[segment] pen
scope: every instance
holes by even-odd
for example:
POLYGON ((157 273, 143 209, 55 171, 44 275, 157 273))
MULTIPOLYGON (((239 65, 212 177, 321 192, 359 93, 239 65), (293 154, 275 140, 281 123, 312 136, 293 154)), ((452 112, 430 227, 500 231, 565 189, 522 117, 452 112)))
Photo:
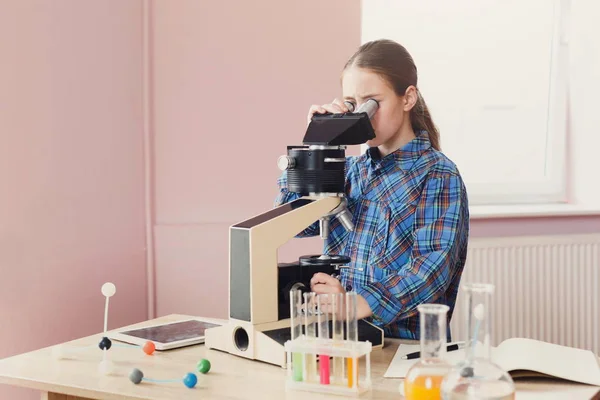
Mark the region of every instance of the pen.
MULTIPOLYGON (((420 357, 420 352, 412 352, 414 353, 409 353, 401 357, 405 360, 415 359, 420 357)), ((454 351, 465 347, 464 344, 458 345, 460 344, 453 344, 447 346, 446 351, 454 351)))

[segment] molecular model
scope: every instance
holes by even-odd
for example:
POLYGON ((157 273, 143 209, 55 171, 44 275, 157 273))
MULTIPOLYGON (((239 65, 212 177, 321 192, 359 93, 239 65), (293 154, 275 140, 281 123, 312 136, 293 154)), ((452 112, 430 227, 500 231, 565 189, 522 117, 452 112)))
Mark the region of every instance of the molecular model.
MULTIPOLYGON (((109 303, 109 299, 116 294, 116 287, 112 282, 107 282, 102 285, 101 291, 105 298, 104 327, 102 338, 98 344, 99 349, 102 350, 103 356, 99 364, 99 372, 104 375, 110 375, 115 373, 115 367, 112 361, 108 357, 108 350, 114 347, 118 347, 141 348, 146 355, 154 355, 157 346, 151 341, 147 341, 143 346, 132 344, 114 343, 107 337, 107 330, 109 303)), ((165 383, 182 381, 185 386, 192 389, 197 383, 198 379, 195 373, 187 373, 182 379, 166 380, 159 380, 147 378, 140 369, 134 368, 129 375, 129 380, 135 384, 138 384, 144 381, 155 383, 165 383)), ((58 359, 66 358, 71 354, 91 347, 87 346, 72 348, 68 348, 63 345, 59 345, 52 348, 53 358, 58 359)), ((197 363, 196 368, 198 373, 205 374, 210 371, 211 365, 208 359, 202 359, 197 363)))

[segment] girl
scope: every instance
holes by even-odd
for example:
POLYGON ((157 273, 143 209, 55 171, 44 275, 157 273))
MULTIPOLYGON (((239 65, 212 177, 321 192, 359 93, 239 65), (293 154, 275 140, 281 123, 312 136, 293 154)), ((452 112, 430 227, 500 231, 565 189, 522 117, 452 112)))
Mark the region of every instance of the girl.
MULTIPOLYGON (((314 113, 339 113, 349 111, 343 102, 350 101, 356 108, 371 98, 380 104, 371 121, 376 137, 368 142, 369 150, 359 157, 348 157, 346 165, 346 194, 356 230, 348 233, 335 218, 331 220, 331 232, 325 244, 325 254, 341 254, 351 257, 350 268, 341 270, 340 280, 323 273, 315 274, 311 281, 312 291, 319 293, 336 293, 354 290, 358 295, 358 318, 366 318, 383 328, 386 336, 407 339, 419 339, 419 321, 417 306, 422 303, 441 303, 449 306, 448 325, 451 318, 466 257, 469 227, 469 216, 467 194, 457 166, 440 151, 439 133, 433 123, 428 109, 417 87, 417 70, 412 58, 404 47, 393 41, 379 40, 363 44, 344 66, 342 77, 343 99, 335 99, 331 104, 310 106, 308 122, 314 113)), ((287 190, 285 172, 279 179, 280 192, 276 202, 277 206, 300 196, 287 190)), ((316 225, 301 234, 305 236, 319 234, 316 225)))

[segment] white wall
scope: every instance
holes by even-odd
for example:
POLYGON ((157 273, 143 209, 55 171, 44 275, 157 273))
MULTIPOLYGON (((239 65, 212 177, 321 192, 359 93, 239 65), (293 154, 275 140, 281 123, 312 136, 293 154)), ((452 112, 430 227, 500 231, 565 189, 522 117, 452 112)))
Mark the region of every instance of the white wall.
POLYGON ((591 151, 578 145, 582 142, 590 144, 599 138, 592 133, 597 127, 596 112, 590 108, 589 92, 598 81, 599 32, 591 26, 598 13, 599 3, 591 1, 511 0, 482 1, 478 0, 424 0, 417 2, 405 0, 363 0, 362 19, 362 42, 387 36, 406 46, 415 59, 420 75, 419 85, 441 132, 443 151, 459 165, 470 193, 471 204, 544 203, 575 201, 600 208, 600 204, 589 189, 580 181, 592 178, 586 173, 593 166, 587 155, 591 151), (569 99, 571 103, 571 126, 567 125, 569 99))

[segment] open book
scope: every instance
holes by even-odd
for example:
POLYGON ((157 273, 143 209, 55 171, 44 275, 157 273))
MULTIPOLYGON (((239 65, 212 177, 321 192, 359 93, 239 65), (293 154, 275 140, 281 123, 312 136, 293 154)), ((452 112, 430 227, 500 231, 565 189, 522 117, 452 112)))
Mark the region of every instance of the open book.
MULTIPOLYGON (((524 377, 544 377, 560 379, 592 385, 600 386, 600 366, 598 358, 590 351, 583 350, 525 338, 512 338, 504 341, 496 347, 491 347, 491 357, 493 362, 510 374, 513 379, 524 377)), ((412 365, 420 359, 402 360, 403 355, 421 350, 419 345, 400 345, 384 377, 389 378, 404 378, 412 365)), ((446 360, 453 365, 465 360, 466 349, 446 352, 446 360)))

